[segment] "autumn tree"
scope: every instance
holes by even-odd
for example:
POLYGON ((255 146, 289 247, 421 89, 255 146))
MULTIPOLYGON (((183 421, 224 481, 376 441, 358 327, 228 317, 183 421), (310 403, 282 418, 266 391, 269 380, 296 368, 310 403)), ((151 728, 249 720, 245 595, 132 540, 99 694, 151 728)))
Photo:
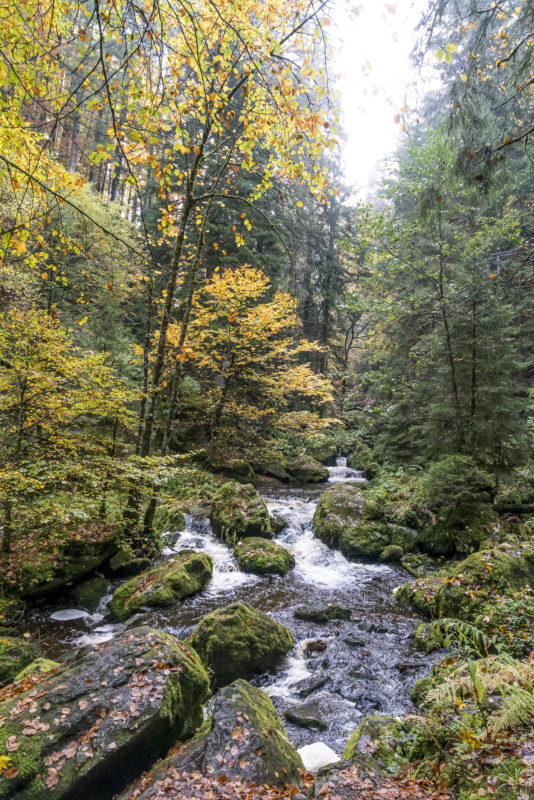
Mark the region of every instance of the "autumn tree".
POLYGON ((194 294, 192 315, 186 340, 180 347, 179 326, 171 325, 169 330, 170 348, 166 370, 172 370, 175 359, 184 364, 200 385, 201 390, 197 412, 201 416, 209 446, 221 459, 269 456, 277 438, 283 434, 304 436, 324 425, 317 412, 321 406, 331 400, 330 385, 325 379, 314 373, 301 359, 317 350, 317 345, 301 338, 296 299, 281 291, 272 291, 269 280, 261 270, 248 267, 235 269, 216 270, 212 280, 194 294))
POLYGON ((82 353, 74 347, 69 333, 54 319, 45 313, 37 311, 19 311, 14 309, 0 315, 0 437, 1 470, 0 495, 4 516, 3 549, 9 551, 12 530, 15 498, 19 501, 65 488, 82 487, 86 483, 94 493, 94 472, 101 473, 97 483, 101 492, 105 483, 106 459, 116 454, 117 435, 132 423, 132 414, 128 407, 134 397, 118 379, 102 354, 82 353))

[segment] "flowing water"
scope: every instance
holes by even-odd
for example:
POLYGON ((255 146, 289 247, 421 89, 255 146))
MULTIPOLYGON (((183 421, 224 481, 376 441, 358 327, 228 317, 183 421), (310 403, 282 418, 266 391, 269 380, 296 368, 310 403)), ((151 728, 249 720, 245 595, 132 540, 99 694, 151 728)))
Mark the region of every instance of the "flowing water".
MULTIPOLYGON (((325 487, 281 487, 273 482, 261 486, 260 490, 271 513, 282 517, 288 524, 274 539, 293 553, 297 565, 285 577, 248 575, 239 571, 232 551, 213 536, 208 519, 201 517, 188 517, 186 530, 163 554, 170 558, 182 549, 204 550, 215 560, 213 578, 204 591, 173 607, 137 615, 125 625, 108 623, 105 619, 110 596, 105 597, 96 612, 90 615, 71 609, 39 609, 29 618, 28 630, 33 638, 39 637, 49 657, 58 658, 69 648, 107 640, 126 627, 147 624, 185 639, 204 614, 235 600, 242 600, 268 613, 291 630, 296 646, 274 672, 261 675, 253 681, 268 693, 281 715, 288 708, 302 703, 315 702, 327 726, 326 730, 311 730, 286 722, 287 734, 298 748, 321 740, 340 754, 348 737, 364 715, 376 711, 399 715, 414 710, 409 698, 410 689, 414 682, 428 671, 432 659, 413 652, 413 634, 419 618, 397 607, 393 596, 394 588, 408 580, 406 572, 388 565, 349 562, 340 552, 330 549, 313 535, 312 521, 317 502, 325 487), (351 619, 318 624, 294 618, 295 608, 314 602, 334 603, 352 609, 351 619), (303 699, 311 681, 319 687, 303 699)), ((361 473, 347 467, 345 459, 339 458, 330 471, 329 482, 366 482, 361 473)))

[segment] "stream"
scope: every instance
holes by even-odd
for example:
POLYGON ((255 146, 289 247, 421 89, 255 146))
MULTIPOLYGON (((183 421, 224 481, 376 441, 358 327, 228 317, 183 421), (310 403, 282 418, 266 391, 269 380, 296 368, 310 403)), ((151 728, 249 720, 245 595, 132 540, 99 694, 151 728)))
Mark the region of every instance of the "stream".
MULTIPOLYGON (((289 487, 266 481, 258 487, 271 513, 283 518, 288 525, 273 539, 293 553, 297 566, 284 577, 252 575, 240 572, 231 550, 213 536, 208 518, 198 516, 187 516, 187 528, 172 546, 165 547, 164 556, 171 557, 183 549, 204 550, 214 559, 213 578, 204 591, 174 606, 137 615, 124 624, 107 624, 106 611, 111 595, 107 595, 93 615, 77 609, 43 607, 32 612, 27 621, 27 631, 34 640, 38 640, 48 656, 60 660, 67 649, 107 640, 126 628, 146 624, 185 639, 204 615, 235 600, 241 600, 266 612, 290 629, 295 639, 295 647, 275 671, 263 674, 251 681, 267 691, 281 716, 288 707, 309 702, 316 703, 327 726, 326 730, 312 730, 284 721, 290 739, 297 748, 321 741, 339 754, 364 715, 375 712, 399 715, 416 711, 409 698, 411 686, 430 669, 433 657, 414 652, 413 635, 420 618, 396 606, 393 594, 395 588, 410 579, 403 570, 387 565, 350 562, 339 552, 330 549, 314 536, 311 525, 317 502, 326 486, 289 487), (314 602, 334 603, 352 610, 351 619, 319 624, 294 618, 295 608, 314 602), (305 700, 303 695, 312 680, 319 686, 305 700)), ((362 473, 348 468, 344 458, 338 458, 336 466, 329 468, 329 482, 365 482, 362 473)), ((116 581, 110 587, 110 592, 120 582, 116 581)))

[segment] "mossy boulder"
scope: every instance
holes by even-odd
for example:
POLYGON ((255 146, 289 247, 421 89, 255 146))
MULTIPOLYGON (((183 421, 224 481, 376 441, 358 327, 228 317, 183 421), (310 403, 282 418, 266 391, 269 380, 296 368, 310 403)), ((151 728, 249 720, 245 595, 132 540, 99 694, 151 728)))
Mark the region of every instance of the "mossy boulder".
POLYGON ((118 535, 114 526, 106 523, 95 523, 82 526, 66 535, 61 541, 28 542, 29 557, 21 560, 10 574, 11 585, 7 589, 32 602, 38 602, 59 594, 65 594, 74 585, 89 576, 108 562, 118 551, 118 535))
POLYGON ((324 465, 331 465, 335 463, 338 451, 337 445, 333 442, 325 438, 310 442, 306 448, 306 454, 324 465))
POLYGON ((186 520, 181 506, 176 503, 170 502, 166 502, 158 505, 154 516, 153 525, 154 531, 159 534, 170 531, 174 533, 182 531, 186 529, 186 520))
POLYGON ((329 476, 328 469, 309 455, 304 454, 291 459, 286 465, 286 470, 292 479, 300 483, 314 483, 326 481, 329 476))
POLYGON ((350 559, 379 559, 386 548, 392 545, 407 551, 412 550, 416 545, 416 533, 409 528, 387 522, 381 502, 378 498, 354 485, 345 483, 331 485, 321 496, 314 515, 313 526, 316 535, 329 546, 339 549, 350 559))
POLYGON ((90 612, 95 611, 102 598, 106 593, 108 589, 108 580, 102 576, 93 576, 75 587, 70 593, 78 606, 90 612))
POLYGON ((380 714, 373 714, 363 718, 359 726, 349 739, 342 755, 342 760, 354 762, 370 768, 381 774, 396 774, 405 761, 405 757, 398 749, 398 740, 403 736, 403 723, 394 717, 380 714))
POLYGON ((93 800, 107 800, 160 758, 177 739, 190 737, 202 723, 202 705, 209 697, 209 679, 198 657, 190 647, 172 636, 146 628, 135 628, 106 643, 84 648, 72 654, 57 674, 44 673, 14 685, 9 695, 0 702, 0 715, 5 721, 0 730, 0 752, 9 754, 13 776, 0 776, 0 798, 19 798, 23 800, 40 800, 89 797, 93 800))
POLYGON ((289 631, 266 614, 242 602, 235 602, 213 612, 202 619, 192 635, 191 644, 199 654, 202 661, 212 672, 215 680, 219 686, 227 684, 241 677, 245 678, 274 667, 279 661, 293 646, 293 637, 289 631))
POLYGON ((202 589, 211 578, 213 567, 213 560, 208 554, 188 550, 184 550, 176 557, 163 562, 153 569, 132 578, 115 590, 110 607, 113 618, 122 621, 141 609, 147 607, 164 607, 172 605, 202 589))
POLYGON ((290 482, 290 476, 282 464, 273 462, 261 467, 260 471, 268 477, 274 478, 284 483, 290 482))
POLYGON ((19 672, 41 655, 39 649, 33 644, 22 638, 13 637, 9 636, 0 638, 0 686, 4 686, 12 682, 19 672))
POLYGON ((283 576, 295 565, 295 560, 293 555, 283 547, 271 541, 261 538, 251 537, 238 544, 234 550, 240 570, 257 574, 275 574, 283 576))
POLYGON ((347 466, 353 469, 363 472, 366 478, 371 479, 376 473, 376 465, 374 461, 372 449, 363 441, 357 439, 350 442, 350 452, 347 458, 347 466))
POLYGON ((443 647, 445 637, 432 623, 420 623, 417 627, 414 639, 414 644, 417 650, 422 652, 429 653, 439 649, 443 647))
POLYGON ((105 569, 105 573, 111 577, 116 578, 130 577, 146 570, 150 567, 150 559, 145 556, 137 556, 131 548, 124 544, 121 544, 116 554, 110 560, 105 569))
POLYGON ((13 682, 16 683, 28 678, 61 669, 61 664, 53 660, 43 657, 39 657, 29 664, 14 677, 13 682))
POLYGON ((534 548, 530 545, 521 546, 510 544, 472 554, 467 558, 453 566, 445 576, 418 580, 400 587, 396 594, 397 601, 402 605, 408 605, 425 615, 431 617, 453 617, 470 621, 474 621, 482 604, 488 600, 532 585, 534 581, 534 548))
POLYGON ((272 533, 268 509, 255 488, 249 484, 241 484, 234 482, 227 482, 214 495, 211 502, 210 520, 214 534, 229 544, 235 545, 238 541, 247 537, 253 537, 272 538, 272 533))
POLYGON ((219 776, 249 781, 259 787, 289 784, 300 785, 302 780, 300 771, 304 769, 300 757, 288 739, 282 723, 269 697, 259 689, 240 679, 218 692, 214 699, 212 717, 201 732, 178 751, 169 755, 153 770, 149 781, 140 781, 117 799, 126 800, 131 797, 141 800, 150 800, 159 797, 165 781, 171 780, 176 787, 176 776, 185 773, 197 772, 210 776, 216 781, 219 776))
POLYGON ((380 554, 380 559, 387 562, 400 563, 404 556, 404 552, 403 548, 397 545, 391 544, 386 547, 380 554))

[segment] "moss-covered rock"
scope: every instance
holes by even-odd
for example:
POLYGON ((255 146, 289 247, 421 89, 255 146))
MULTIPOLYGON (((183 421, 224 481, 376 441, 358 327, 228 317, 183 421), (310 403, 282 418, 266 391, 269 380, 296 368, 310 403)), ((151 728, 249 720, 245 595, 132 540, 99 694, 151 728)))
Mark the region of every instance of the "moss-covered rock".
POLYGON ((159 534, 169 531, 176 532, 180 532, 186 529, 186 520, 184 514, 180 505, 175 502, 166 502, 158 505, 154 516, 153 525, 154 531, 159 534))
POLYGON ((13 682, 14 683, 21 681, 27 678, 61 669, 61 664, 53 660, 43 657, 39 657, 29 664, 14 677, 13 682))
POLYGON ((405 761, 405 757, 398 749, 398 741, 403 733, 403 723, 394 717, 380 714, 374 714, 363 718, 359 726, 349 739, 342 755, 343 760, 356 762, 364 766, 372 768, 381 774, 396 774, 405 761))
POLYGON ((325 437, 318 439, 308 444, 306 448, 306 454, 310 456, 317 461, 325 465, 330 465, 335 463, 338 451, 338 446, 332 441, 325 437))
POLYGON ((104 572, 114 578, 128 577, 139 574, 150 567, 150 559, 145 556, 136 556, 133 550, 123 543, 115 555, 110 560, 104 572))
POLYGON ((350 442, 350 452, 347 458, 347 466, 356 470, 362 471, 369 480, 376 474, 376 465, 373 458, 373 453, 370 447, 361 440, 357 439, 350 442))
POLYGON ((410 605, 424 615, 432 617, 454 617, 470 621, 475 619, 481 605, 490 598, 515 591, 534 583, 534 550, 533 546, 504 545, 500 547, 475 553, 457 564, 444 577, 432 577, 401 586, 395 596, 400 605, 410 605))
POLYGON ((176 775, 195 772, 210 776, 216 781, 219 776, 249 781, 259 787, 302 783, 300 772, 304 768, 300 757, 287 738, 285 730, 269 697, 259 689, 241 679, 218 691, 214 699, 212 717, 198 736, 188 742, 178 752, 173 752, 152 771, 149 780, 142 780, 130 787, 118 800, 128 800, 131 796, 139 800, 150 800, 159 797, 165 781, 170 781, 176 786, 176 775))
POLYGON ((444 642, 444 636, 435 626, 430 623, 420 623, 415 631, 414 644, 417 650, 427 653, 429 653, 442 647, 444 642))
POLYGON ((211 670, 218 685, 225 685, 240 677, 248 677, 256 673, 271 669, 293 647, 293 637, 289 631, 266 614, 242 602, 236 602, 213 612, 202 619, 191 637, 191 643, 200 656, 204 664, 211 670))
POLYGON ((108 580, 102 576, 93 576, 75 587, 70 593, 78 606, 90 612, 94 611, 102 598, 106 593, 108 589, 108 580))
POLYGON ((191 736, 202 722, 202 705, 209 696, 209 680, 199 658, 187 645, 170 635, 146 628, 136 628, 104 644, 84 648, 73 654, 57 673, 44 673, 14 685, 9 695, 0 702, 0 716, 6 720, 0 731, 0 752, 9 754, 13 776, 0 776, 0 798, 19 798, 23 800, 41 800, 89 797, 93 800, 106 800, 149 767, 179 738, 191 736))
POLYGON ((286 470, 292 479, 300 483, 316 483, 328 480, 329 474, 328 469, 309 455, 303 454, 291 459, 286 465, 286 470))
POLYGON ((247 537, 255 537, 272 538, 272 533, 268 509, 260 496, 253 486, 249 484, 242 485, 234 482, 227 482, 216 492, 211 501, 210 520, 214 533, 228 544, 235 545, 238 541, 247 537))
POLYGON ((383 561, 401 563, 404 556, 404 552, 403 548, 397 545, 391 544, 386 547, 380 554, 380 559, 383 561))
POLYGON ((282 517, 277 515, 271 515, 270 518, 271 527, 272 531, 275 535, 279 533, 286 528, 288 524, 286 520, 282 517))
POLYGON ((28 558, 22 559, 9 574, 10 584, 8 591, 34 602, 43 600, 55 595, 67 593, 70 588, 103 566, 114 556, 118 549, 118 535, 114 526, 104 523, 94 523, 81 526, 60 541, 44 541, 28 543, 30 550, 28 558))
POLYGON ((36 646, 22 638, 10 637, 2 637, 0 640, 0 686, 4 686, 12 682, 19 672, 41 655, 36 646))
POLYGON ((294 556, 283 547, 271 541, 261 538, 251 537, 238 544, 234 550, 240 570, 257 574, 270 574, 285 575, 295 564, 294 556))
POLYGON ((114 591, 110 611, 113 617, 119 621, 127 618, 144 607, 164 607, 175 604, 184 598, 201 590, 212 577, 213 561, 207 554, 188 550, 184 550, 176 557, 163 562, 153 569, 131 579, 114 591))

